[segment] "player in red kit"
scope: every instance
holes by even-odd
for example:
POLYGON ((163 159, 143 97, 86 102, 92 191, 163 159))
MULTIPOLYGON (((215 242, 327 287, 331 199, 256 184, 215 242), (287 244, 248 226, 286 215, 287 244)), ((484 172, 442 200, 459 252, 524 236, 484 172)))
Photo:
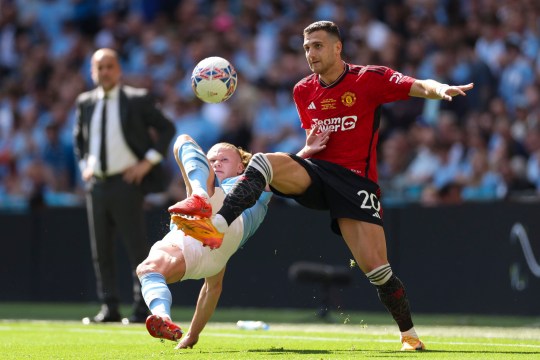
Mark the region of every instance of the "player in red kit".
POLYGON ((361 66, 349 64, 342 62, 342 73, 332 82, 327 84, 315 73, 301 80, 294 88, 294 100, 300 116, 302 128, 310 130, 314 125, 318 125, 321 131, 328 130, 331 134, 326 149, 309 157, 335 163, 353 171, 361 176, 377 182, 377 167, 376 148, 378 140, 379 116, 381 104, 393 101, 407 99, 414 79, 403 75, 383 66, 361 66))
POLYGON ((307 61, 313 73, 296 84, 293 94, 302 125, 306 132, 306 145, 296 155, 283 153, 255 154, 245 172, 244 177, 227 196, 222 207, 213 218, 193 220, 185 230, 195 237, 211 228, 212 236, 220 236, 241 212, 254 204, 268 183, 275 194, 294 199, 300 204, 313 209, 329 210, 333 231, 342 236, 362 271, 376 288, 380 299, 395 320, 401 332, 402 350, 421 350, 425 349, 414 328, 407 296, 402 282, 394 275, 388 262, 379 187, 377 183, 376 153, 381 107, 384 103, 416 97, 451 101, 453 96, 464 95, 474 84, 451 86, 432 80, 416 80, 384 66, 362 66, 345 63, 341 58, 342 44, 339 28, 331 21, 319 21, 308 26, 304 31, 304 48, 307 61))

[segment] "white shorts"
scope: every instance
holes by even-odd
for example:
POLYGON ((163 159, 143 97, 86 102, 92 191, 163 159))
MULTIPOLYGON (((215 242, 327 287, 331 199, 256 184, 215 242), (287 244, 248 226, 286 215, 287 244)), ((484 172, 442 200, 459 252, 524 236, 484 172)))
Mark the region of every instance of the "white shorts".
MULTIPOLYGON (((201 279, 215 275, 221 271, 225 266, 230 257, 236 252, 240 245, 241 240, 243 236, 243 219, 240 215, 229 227, 226 233, 220 248, 212 250, 208 247, 204 247, 201 242, 185 235, 182 231, 176 229, 169 232, 161 241, 171 242, 177 245, 182 249, 186 264, 186 269, 185 274, 181 281, 191 279, 201 279)), ((210 200, 214 213, 218 211, 222 206, 225 195, 221 188, 216 188, 214 194, 210 200)))

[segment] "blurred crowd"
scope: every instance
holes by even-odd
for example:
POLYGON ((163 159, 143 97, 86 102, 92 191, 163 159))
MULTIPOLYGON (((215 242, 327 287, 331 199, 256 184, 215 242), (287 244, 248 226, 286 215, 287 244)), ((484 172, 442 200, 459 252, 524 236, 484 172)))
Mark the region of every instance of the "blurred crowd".
MULTIPOLYGON (((252 152, 275 151, 295 152, 303 146, 305 137, 292 100, 292 86, 309 72, 302 46, 302 30, 315 20, 331 19, 341 27, 344 38, 344 58, 351 63, 386 65, 412 77, 433 79, 450 84, 475 83, 475 88, 465 97, 450 102, 416 99, 385 105, 382 112, 379 155, 380 179, 384 203, 419 202, 430 205, 517 198, 539 198, 540 191, 540 1, 531 0, 213 0, 0 0, 0 208, 24 209, 35 206, 66 206, 82 204, 84 187, 73 153, 72 131, 75 114, 74 102, 78 94, 92 87, 89 58, 97 48, 108 47, 116 49, 121 56, 124 83, 147 88, 156 96, 165 112, 174 121, 178 134, 189 133, 206 150, 216 141, 228 141, 252 152), (192 94, 190 76, 194 65, 207 56, 221 56, 230 60, 237 70, 239 78, 237 91, 231 99, 221 104, 204 104, 192 94)), ((174 159, 170 156, 166 164, 172 178, 169 192, 148 200, 150 205, 183 198, 183 188, 174 159)))

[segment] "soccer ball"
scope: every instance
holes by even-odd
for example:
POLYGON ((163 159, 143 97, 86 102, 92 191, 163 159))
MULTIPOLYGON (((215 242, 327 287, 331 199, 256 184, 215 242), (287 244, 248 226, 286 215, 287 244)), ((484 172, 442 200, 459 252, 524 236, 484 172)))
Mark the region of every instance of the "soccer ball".
POLYGON ((191 78, 192 88, 196 96, 201 100, 207 103, 217 103, 225 101, 231 97, 236 90, 237 82, 237 74, 230 62, 223 58, 219 57, 209 57, 200 61, 193 70, 191 78))

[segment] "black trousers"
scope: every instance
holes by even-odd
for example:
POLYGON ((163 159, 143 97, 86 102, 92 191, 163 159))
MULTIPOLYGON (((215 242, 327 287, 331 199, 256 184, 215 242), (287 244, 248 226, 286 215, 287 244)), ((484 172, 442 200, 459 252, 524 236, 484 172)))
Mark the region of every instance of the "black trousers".
POLYGON ((133 313, 145 313, 147 308, 141 293, 139 280, 136 275, 136 268, 147 256, 151 246, 146 237, 146 228, 144 218, 143 205, 144 195, 139 185, 129 184, 122 180, 122 175, 116 175, 104 179, 94 178, 88 183, 87 200, 87 207, 92 255, 97 284, 97 291, 99 299, 111 309, 116 310, 120 301, 117 285, 115 254, 115 246, 117 235, 121 238, 128 255, 133 278, 133 313))

